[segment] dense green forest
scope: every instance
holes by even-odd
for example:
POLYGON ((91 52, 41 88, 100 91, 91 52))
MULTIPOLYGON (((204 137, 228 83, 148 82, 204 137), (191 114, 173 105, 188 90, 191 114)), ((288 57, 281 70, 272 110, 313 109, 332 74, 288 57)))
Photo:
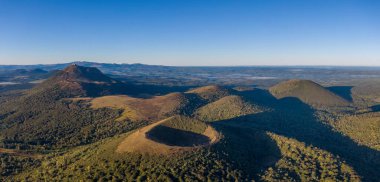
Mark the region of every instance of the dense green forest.
POLYGON ((0 110, 1 114, 4 118, 1 121, 2 127, 6 128, 1 133, 4 148, 18 148, 27 149, 32 148, 45 150, 50 149, 63 148, 81 145, 89 143, 134 129, 144 123, 136 123, 129 121, 113 122, 119 116, 121 111, 109 109, 101 109, 93 110, 89 108, 87 103, 63 100, 52 91, 45 91, 25 96, 15 100, 16 102, 8 103, 0 110))

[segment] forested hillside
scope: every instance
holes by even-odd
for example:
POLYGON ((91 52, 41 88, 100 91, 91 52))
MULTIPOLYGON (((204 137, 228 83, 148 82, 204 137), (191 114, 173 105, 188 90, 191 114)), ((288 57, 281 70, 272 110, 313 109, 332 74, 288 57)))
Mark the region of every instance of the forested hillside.
POLYGON ((2 93, 0 100, 0 176, 2 181, 81 181, 158 181, 330 181, 375 181, 379 180, 380 162, 379 137, 380 120, 376 109, 372 107, 359 110, 363 105, 358 106, 318 84, 308 81, 286 81, 268 90, 257 88, 247 89, 217 86, 196 87, 183 92, 153 95, 154 90, 150 89, 145 93, 143 87, 133 86, 104 75, 97 69, 72 65, 29 90, 2 93), (141 90, 139 97, 135 94, 137 90, 141 90))

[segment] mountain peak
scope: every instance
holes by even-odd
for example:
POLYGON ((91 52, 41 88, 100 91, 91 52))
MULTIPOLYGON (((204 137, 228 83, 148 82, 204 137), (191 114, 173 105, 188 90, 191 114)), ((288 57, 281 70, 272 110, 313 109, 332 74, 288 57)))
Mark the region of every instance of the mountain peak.
POLYGON ((80 69, 79 67, 82 67, 74 63, 70 65, 65 68, 64 71, 71 72, 69 71, 74 71, 80 69))
POLYGON ((105 75, 97 68, 91 67, 80 66, 76 64, 72 64, 64 69, 56 73, 56 74, 34 88, 33 93, 43 90, 52 89, 56 91, 59 90, 60 96, 66 97, 89 96, 96 96, 108 94, 119 93, 123 93, 126 89, 125 85, 121 82, 105 75))
POLYGON ((92 67, 88 67, 80 66, 76 64, 72 64, 64 69, 64 70, 59 72, 55 77, 55 79, 69 81, 83 82, 104 83, 116 83, 117 81, 103 74, 99 69, 92 67))

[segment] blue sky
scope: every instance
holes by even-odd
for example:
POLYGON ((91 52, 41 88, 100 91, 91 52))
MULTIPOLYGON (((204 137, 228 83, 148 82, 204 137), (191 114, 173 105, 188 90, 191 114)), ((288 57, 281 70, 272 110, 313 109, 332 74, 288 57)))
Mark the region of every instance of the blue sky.
POLYGON ((355 65, 380 66, 380 1, 374 0, 231 0, 137 0, 133 1, 93 0, 52 0, 48 1, 30 0, 0 0, 0 64, 18 64, 57 63, 73 61, 90 61, 120 63, 137 63, 168 65, 355 65))

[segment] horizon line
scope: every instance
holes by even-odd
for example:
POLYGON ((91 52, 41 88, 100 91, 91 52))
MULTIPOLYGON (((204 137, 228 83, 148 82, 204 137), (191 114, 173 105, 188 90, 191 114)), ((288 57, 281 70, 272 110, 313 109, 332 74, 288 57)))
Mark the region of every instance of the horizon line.
POLYGON ((262 64, 242 65, 166 65, 156 64, 134 63, 124 63, 116 62, 110 63, 112 62, 84 61, 71 61, 67 62, 47 63, 23 64, 5 64, 1 63, 0 66, 26 66, 47 65, 57 65, 61 64, 80 63, 86 63, 105 64, 126 65, 132 65, 137 64, 153 66, 157 66, 176 67, 380 67, 380 65, 330 65, 320 64, 322 65, 306 64, 302 65, 296 64, 290 64, 286 65, 280 64, 277 65, 273 64, 267 64, 269 65, 262 64))

